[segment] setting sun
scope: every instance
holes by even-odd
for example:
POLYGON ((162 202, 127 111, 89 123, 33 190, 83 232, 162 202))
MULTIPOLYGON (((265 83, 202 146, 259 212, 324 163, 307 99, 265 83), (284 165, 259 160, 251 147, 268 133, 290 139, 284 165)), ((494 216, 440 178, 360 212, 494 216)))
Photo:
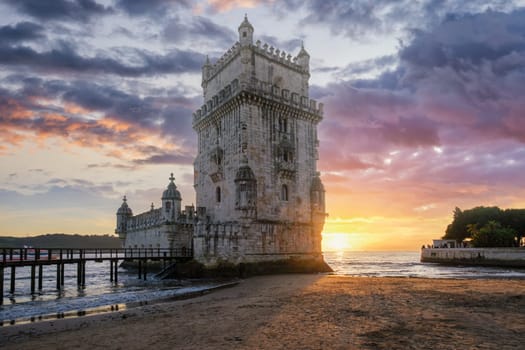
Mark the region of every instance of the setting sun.
POLYGON ((355 241, 354 243, 355 238, 352 234, 346 233, 323 233, 322 248, 323 251, 344 251, 351 250, 355 249, 355 241))

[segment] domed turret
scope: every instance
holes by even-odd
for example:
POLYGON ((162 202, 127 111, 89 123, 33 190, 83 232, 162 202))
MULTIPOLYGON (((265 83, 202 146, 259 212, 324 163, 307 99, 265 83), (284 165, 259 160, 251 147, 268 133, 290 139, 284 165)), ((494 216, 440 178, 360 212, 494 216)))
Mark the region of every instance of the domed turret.
POLYGON ((127 234, 127 222, 129 218, 133 216, 132 210, 131 209, 128 205, 126 196, 124 196, 123 201, 121 205, 117 211, 117 226, 114 233, 118 234, 122 242, 124 242, 126 234, 127 234))
POLYGON ((304 69, 309 70, 309 64, 310 56, 304 47, 304 43, 301 44, 301 49, 297 56, 297 63, 303 67, 304 69))
POLYGON ((310 191, 311 200, 312 220, 316 222, 322 226, 324 224, 324 220, 326 216, 325 209, 325 191, 324 187, 320 178, 320 174, 318 172, 312 180, 310 191))
POLYGON ((180 214, 181 210, 181 195, 176 186, 174 182, 175 179, 172 172, 169 179, 170 181, 167 188, 163 193, 162 197, 163 217, 168 221, 175 221, 180 214))
POLYGON ((242 46, 253 44, 253 37, 254 29, 250 22, 249 22, 246 13, 243 21, 240 25, 238 29, 239 35, 239 41, 242 46))

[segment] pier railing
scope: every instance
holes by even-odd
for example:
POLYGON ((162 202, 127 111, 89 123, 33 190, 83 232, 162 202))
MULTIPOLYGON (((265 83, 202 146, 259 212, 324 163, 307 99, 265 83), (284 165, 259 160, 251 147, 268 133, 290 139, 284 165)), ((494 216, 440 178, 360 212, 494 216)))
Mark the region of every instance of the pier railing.
POLYGON ((10 268, 10 292, 15 293, 16 267, 30 267, 31 271, 30 277, 31 293, 35 293, 36 282, 38 281, 38 289, 42 290, 43 272, 43 266, 56 265, 56 288, 61 289, 64 285, 64 272, 66 264, 77 264, 77 285, 82 288, 85 286, 86 262, 99 262, 110 261, 110 281, 118 283, 118 263, 124 261, 137 261, 138 277, 146 279, 148 268, 148 261, 158 261, 169 262, 189 260, 193 255, 192 249, 182 248, 173 249, 167 248, 63 248, 0 248, 0 306, 3 302, 4 288, 4 268, 10 268), (38 280, 36 271, 38 267, 38 280))

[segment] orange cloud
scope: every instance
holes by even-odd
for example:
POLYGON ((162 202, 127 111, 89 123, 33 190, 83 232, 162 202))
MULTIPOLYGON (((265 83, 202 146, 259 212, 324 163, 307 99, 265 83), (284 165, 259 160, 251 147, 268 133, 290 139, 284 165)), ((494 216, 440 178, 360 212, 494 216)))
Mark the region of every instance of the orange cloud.
POLYGON ((216 12, 224 12, 229 11, 235 8, 253 8, 259 5, 269 3, 273 3, 275 0, 208 0, 208 6, 216 12))

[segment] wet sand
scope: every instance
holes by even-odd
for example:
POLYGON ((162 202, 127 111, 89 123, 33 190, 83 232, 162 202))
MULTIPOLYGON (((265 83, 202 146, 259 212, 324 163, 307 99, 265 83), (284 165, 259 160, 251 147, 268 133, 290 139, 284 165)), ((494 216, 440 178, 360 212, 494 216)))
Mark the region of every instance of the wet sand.
POLYGON ((146 306, 109 314, 0 328, 0 346, 4 349, 190 349, 497 349, 522 349, 525 337, 525 280, 459 280, 349 277, 325 275, 280 275, 249 278, 231 288, 221 290, 196 298, 146 306))

